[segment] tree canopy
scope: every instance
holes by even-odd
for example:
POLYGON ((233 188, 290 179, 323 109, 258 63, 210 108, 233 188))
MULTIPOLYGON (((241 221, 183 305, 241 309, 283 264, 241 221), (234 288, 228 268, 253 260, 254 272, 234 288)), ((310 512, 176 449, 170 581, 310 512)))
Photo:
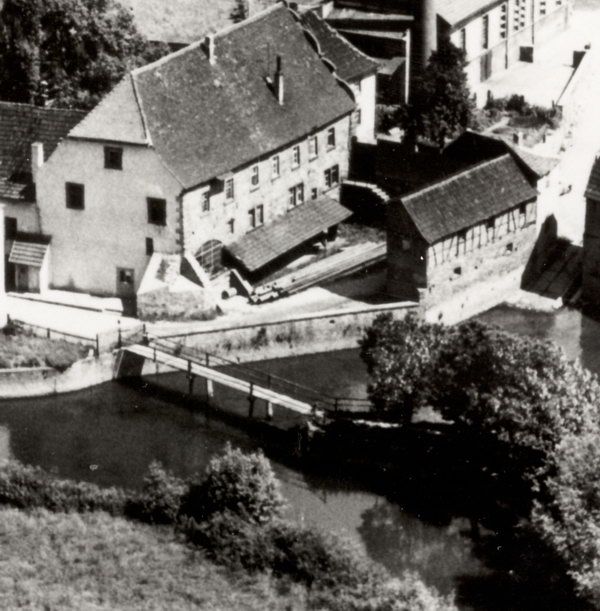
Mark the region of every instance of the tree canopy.
POLYGON ((2 99, 9 101, 42 104, 47 101, 60 107, 90 108, 120 80, 127 71, 154 60, 169 51, 165 45, 150 43, 136 30, 131 13, 113 0, 5 0, 0 13, 0 88, 2 99))
POLYGON ((432 53, 424 72, 415 82, 404 126, 409 138, 413 139, 421 137, 433 142, 441 148, 447 139, 455 136, 466 128, 471 120, 474 104, 467 84, 465 54, 447 39, 443 39, 437 50, 432 53))

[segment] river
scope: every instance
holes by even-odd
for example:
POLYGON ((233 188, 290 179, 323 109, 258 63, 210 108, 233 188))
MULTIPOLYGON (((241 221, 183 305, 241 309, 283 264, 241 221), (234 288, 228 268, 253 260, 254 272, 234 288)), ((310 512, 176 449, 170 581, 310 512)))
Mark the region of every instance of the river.
MULTIPOLYGON (((115 383, 109 383, 83 391, 57 397, 0 402, 0 457, 17 459, 25 463, 39 465, 61 476, 95 482, 102 485, 139 486, 149 463, 157 459, 179 476, 191 476, 202 471, 210 458, 228 442, 245 449, 253 449, 257 444, 245 432, 205 413, 178 406, 153 390, 142 390, 115 383)), ((274 460, 273 464, 294 517, 324 530, 337 532, 355 539, 372 558, 382 563, 393 573, 398 574, 407 568, 417 571, 426 582, 445 592, 487 579, 491 573, 474 552, 465 518, 449 518, 432 524, 367 488, 342 472, 326 476, 303 473, 274 460)), ((513 331, 556 340, 572 358, 580 355, 586 367, 600 372, 600 325, 572 311, 564 310, 548 315, 500 307, 478 317, 513 331)), ((340 396, 366 396, 367 374, 356 349, 338 352, 261 362, 253 366, 340 396)), ((178 373, 161 376, 161 383, 172 388, 186 389, 186 379, 178 373)), ((483 601, 465 601, 464 608, 492 608, 483 601)), ((218 395, 216 400, 232 400, 218 395)))

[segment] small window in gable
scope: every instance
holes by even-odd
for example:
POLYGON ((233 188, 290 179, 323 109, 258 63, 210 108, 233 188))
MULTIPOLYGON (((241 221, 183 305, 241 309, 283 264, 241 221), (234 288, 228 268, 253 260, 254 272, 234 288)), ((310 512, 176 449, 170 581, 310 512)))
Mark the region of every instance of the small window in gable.
POLYGON ((298 145, 293 147, 292 156, 292 167, 297 168, 300 164, 301 159, 300 154, 300 146, 298 145))
POLYGON ((156 225, 165 226, 166 224, 166 200, 157 198, 147 198, 148 223, 156 225))
POLYGON ((123 150, 121 147, 105 146, 104 149, 104 165, 105 169, 122 170, 122 162, 123 150))
POLYGON ((230 178, 225 181, 225 199, 230 200, 234 199, 234 178, 230 178))
POLYGON ((83 184, 67 182, 66 185, 66 207, 70 209, 83 210, 85 206, 84 186, 83 184))
POLYGON ((278 178, 280 175, 280 160, 279 155, 275 155, 272 159, 272 178, 278 178))
POLYGON ((318 141, 317 136, 311 136, 308 141, 309 154, 309 158, 316 158, 318 155, 318 141))
POLYGON ((252 167, 251 176, 251 182, 252 186, 257 186, 259 183, 259 167, 260 166, 256 165, 252 167))
POLYGON ((328 148, 334 148, 336 145, 336 138, 335 127, 330 127, 327 131, 327 144, 328 148))

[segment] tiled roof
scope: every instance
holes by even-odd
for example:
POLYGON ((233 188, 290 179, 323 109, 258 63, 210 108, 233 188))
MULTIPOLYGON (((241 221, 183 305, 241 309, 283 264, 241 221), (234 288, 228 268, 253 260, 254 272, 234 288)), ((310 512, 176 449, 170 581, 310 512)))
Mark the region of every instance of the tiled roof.
POLYGON ((49 157, 59 142, 84 115, 83 111, 58 109, 16 103, 0 102, 0 198, 29 201, 34 199, 31 172, 31 145, 35 142, 43 143, 45 160, 49 157))
POLYGON ((327 197, 316 200, 312 200, 298 206, 269 225, 261 227, 247 234, 234 243, 225 247, 250 272, 256 271, 285 253, 307 241, 324 231, 350 217, 352 213, 336 201, 327 197))
POLYGON ((314 12, 310 11, 303 15, 302 20, 305 26, 310 30, 317 40, 322 53, 334 64, 337 74, 343 79, 349 81, 355 80, 377 71, 378 66, 376 62, 360 51, 339 34, 314 12))
POLYGON ((585 196, 596 201, 600 201, 600 157, 597 157, 593 165, 586 189, 585 196))
POLYGON ((437 12, 449 25, 454 26, 461 24, 471 17, 489 10, 502 3, 503 0, 437 0, 436 5, 437 12))
POLYGON ((79 137, 106 140, 106 133, 119 140, 119 129, 112 127, 114 121, 118 126, 126 116, 127 132, 123 139, 140 136, 140 124, 149 142, 184 187, 191 188, 286 146, 353 111, 355 106, 350 93, 334 76, 315 51, 302 26, 285 6, 278 5, 215 35, 215 63, 209 62, 204 44, 196 43, 143 68, 133 71, 129 77, 131 84, 120 84, 123 90, 109 95, 72 134, 79 137), (267 80, 274 77, 277 55, 282 57, 284 80, 284 102, 281 106, 267 80))
POLYGON ((508 153, 501 157, 484 162, 402 198, 401 204, 409 215, 423 238, 429 244, 498 215, 536 197, 537 192, 528 181, 516 162, 508 153))

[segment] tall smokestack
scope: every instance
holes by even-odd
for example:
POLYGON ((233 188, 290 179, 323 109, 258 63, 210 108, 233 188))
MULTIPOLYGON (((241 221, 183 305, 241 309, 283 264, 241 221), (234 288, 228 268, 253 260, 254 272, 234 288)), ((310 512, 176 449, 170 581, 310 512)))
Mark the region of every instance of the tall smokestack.
POLYGON ((279 104, 283 106, 284 100, 284 80, 282 68, 282 57, 278 54, 276 60, 275 85, 275 91, 279 104))
POLYGON ((437 13, 435 4, 435 0, 420 0, 419 28, 420 32, 420 50, 422 67, 425 67, 433 51, 437 50, 437 13))

